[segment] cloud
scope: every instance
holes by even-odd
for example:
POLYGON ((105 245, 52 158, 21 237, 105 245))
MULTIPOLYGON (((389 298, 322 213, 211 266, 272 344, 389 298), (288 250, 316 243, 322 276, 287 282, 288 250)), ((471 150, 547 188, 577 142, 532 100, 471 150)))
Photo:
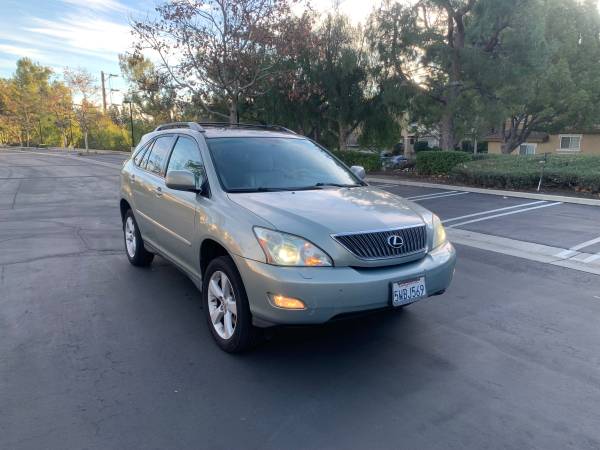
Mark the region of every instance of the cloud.
POLYGON ((39 59, 42 55, 40 51, 35 48, 9 44, 0 43, 0 53, 10 54, 15 55, 19 57, 28 57, 32 59, 39 59))
POLYGON ((79 7, 82 9, 85 9, 99 11, 106 11, 127 12, 129 8, 125 5, 116 0, 62 0, 62 2, 71 5, 79 7))
POLYGON ((38 18, 31 18, 30 22, 32 26, 26 28, 26 31, 39 35, 44 39, 49 39, 53 42, 46 42, 56 50, 103 58, 114 62, 118 53, 123 53, 130 47, 132 40, 129 26, 98 17, 90 16, 84 17, 71 14, 58 21, 38 18))

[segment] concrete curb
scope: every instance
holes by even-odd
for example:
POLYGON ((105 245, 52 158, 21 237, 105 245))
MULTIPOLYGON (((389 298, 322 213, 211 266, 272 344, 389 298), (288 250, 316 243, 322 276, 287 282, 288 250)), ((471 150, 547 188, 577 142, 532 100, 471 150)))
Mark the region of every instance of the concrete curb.
POLYGON ((490 189, 443 184, 400 180, 393 178, 382 176, 368 176, 366 180, 373 182, 382 182, 391 184, 451 190, 502 196, 543 200, 593 206, 600 206, 600 200, 547 194, 490 189))

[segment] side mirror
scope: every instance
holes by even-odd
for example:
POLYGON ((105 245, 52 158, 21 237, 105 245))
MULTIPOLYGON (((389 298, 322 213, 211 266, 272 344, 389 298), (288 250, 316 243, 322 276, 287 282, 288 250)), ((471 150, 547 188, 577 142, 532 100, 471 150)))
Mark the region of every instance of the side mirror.
POLYGON ((201 184, 197 185, 196 180, 196 176, 192 172, 185 170, 171 170, 167 172, 166 179, 166 186, 171 189, 184 191, 201 192, 201 184))
POLYGON ((349 169, 361 180, 365 180, 364 179, 366 176, 366 172, 363 166, 353 166, 349 169))

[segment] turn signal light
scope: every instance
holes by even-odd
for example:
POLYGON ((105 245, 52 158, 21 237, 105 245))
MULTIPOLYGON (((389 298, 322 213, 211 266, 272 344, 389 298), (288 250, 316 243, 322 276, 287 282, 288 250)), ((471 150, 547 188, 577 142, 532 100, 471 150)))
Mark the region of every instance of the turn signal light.
POLYGON ((270 299, 275 306, 283 309, 300 310, 306 309, 305 303, 298 299, 284 296, 277 294, 269 294, 270 299))

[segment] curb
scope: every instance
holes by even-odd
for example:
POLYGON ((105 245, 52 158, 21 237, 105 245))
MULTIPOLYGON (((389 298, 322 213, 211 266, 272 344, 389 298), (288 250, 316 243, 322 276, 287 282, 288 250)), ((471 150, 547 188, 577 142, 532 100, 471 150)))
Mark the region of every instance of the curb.
POLYGON ((446 189, 450 190, 503 196, 543 200, 592 206, 600 206, 600 200, 585 198, 581 198, 557 195, 501 190, 460 186, 444 184, 421 182, 400 180, 383 176, 367 176, 366 181, 384 182, 391 184, 411 186, 429 188, 446 189))

